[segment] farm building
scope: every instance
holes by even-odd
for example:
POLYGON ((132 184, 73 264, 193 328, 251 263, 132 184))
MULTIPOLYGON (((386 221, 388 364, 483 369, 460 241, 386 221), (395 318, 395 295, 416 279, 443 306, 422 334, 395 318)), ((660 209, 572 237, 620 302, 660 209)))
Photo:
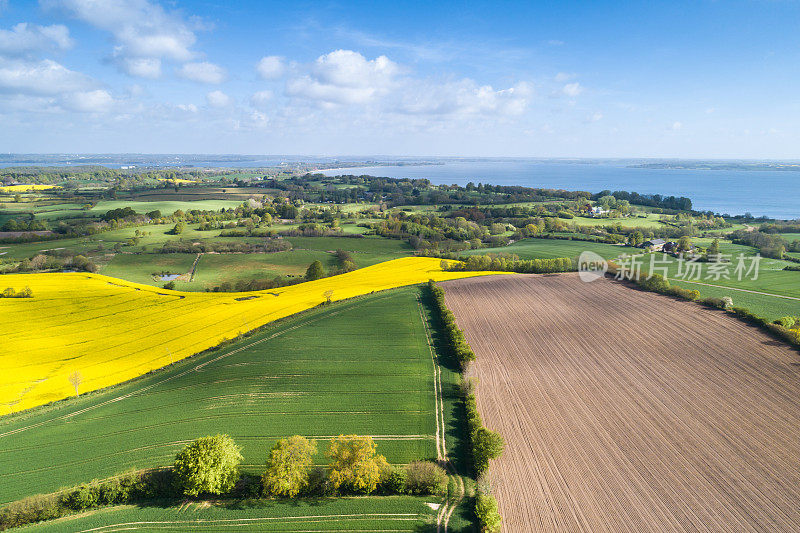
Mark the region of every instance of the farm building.
POLYGON ((664 247, 665 243, 665 239, 656 238, 658 239, 654 239, 646 241, 642 244, 642 248, 648 249, 651 251, 662 251, 664 247))

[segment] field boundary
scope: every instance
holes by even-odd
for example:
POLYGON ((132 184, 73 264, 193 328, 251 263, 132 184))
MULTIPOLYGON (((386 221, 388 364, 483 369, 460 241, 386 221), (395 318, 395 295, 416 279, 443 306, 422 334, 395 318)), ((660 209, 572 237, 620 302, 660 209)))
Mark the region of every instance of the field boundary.
MULTIPOLYGON (((277 337, 305 325, 311 324, 328 316, 334 316, 344 310, 337 305, 337 309, 324 314, 326 304, 314 307, 266 324, 247 332, 247 337, 270 328, 281 328, 286 322, 308 313, 319 311, 321 316, 317 316, 258 340, 247 344, 196 365, 181 372, 126 394, 91 405, 76 411, 27 426, 0 433, 0 439, 12 435, 50 423, 71 418, 103 406, 123 400, 140 393, 145 392, 161 384, 186 375, 192 372, 199 372, 205 366, 277 337)), ((90 394, 94 395, 108 392, 113 388, 132 384, 139 380, 143 380, 158 373, 177 369, 171 365, 167 365, 151 372, 117 384, 85 394, 90 394)), ((235 341, 235 339, 223 343, 178 361, 175 365, 190 363, 193 359, 210 355, 235 341)), ((32 408, 19 413, 23 417, 39 414, 41 408, 54 407, 60 403, 59 407, 66 407, 65 403, 81 398, 67 398, 51 404, 32 408)), ((373 295, 367 294, 335 302, 350 306, 358 304, 360 300, 373 295)), ((12 413, 0 418, 0 422, 11 421, 18 413, 12 413)), ((387 298, 389 294, 379 295, 377 299, 387 298)), ((386 292, 398 289, 387 289, 386 292)))

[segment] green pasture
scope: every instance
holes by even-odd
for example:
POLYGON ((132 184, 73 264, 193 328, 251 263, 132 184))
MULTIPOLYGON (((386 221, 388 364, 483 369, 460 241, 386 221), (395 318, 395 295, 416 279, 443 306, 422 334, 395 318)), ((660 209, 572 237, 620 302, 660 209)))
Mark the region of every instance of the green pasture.
POLYGON ((680 267, 678 259, 658 253, 640 255, 637 259, 643 271, 664 274, 664 266, 670 282, 682 287, 698 290, 703 297, 715 297, 730 296, 736 306, 747 308, 759 315, 772 320, 788 315, 800 315, 800 272, 782 270, 790 262, 762 257, 758 266, 758 276, 754 275, 755 271, 748 273, 756 250, 749 247, 727 243, 720 243, 721 253, 734 254, 731 263, 726 263, 716 272, 711 263, 698 263, 700 275, 687 277, 687 266, 680 267), (741 251, 745 255, 741 280, 736 270, 739 263, 738 256, 741 251))
POLYGON ((551 258, 562 257, 577 257, 584 251, 592 251, 607 259, 612 259, 623 253, 631 254, 641 252, 641 250, 631 247, 575 240, 570 240, 535 238, 527 238, 516 242, 508 246, 492 248, 484 248, 460 252, 465 255, 494 253, 499 254, 515 254, 521 259, 551 258))
POLYGON ((241 205, 242 201, 238 200, 207 200, 185 201, 170 200, 150 201, 122 200, 102 200, 86 213, 98 216, 104 214, 109 210, 127 207, 131 207, 135 211, 142 214, 159 209, 164 216, 170 215, 175 211, 179 209, 185 212, 195 209, 198 210, 219 210, 223 208, 234 208, 241 205))
POLYGON ((320 251, 293 250, 285 252, 246 254, 204 254, 198 262, 194 282, 187 284, 179 284, 178 288, 182 290, 203 290, 217 286, 224 282, 234 283, 241 280, 248 280, 260 278, 273 278, 277 276, 296 276, 305 274, 307 268, 314 260, 320 260, 327 270, 334 269, 337 265, 333 254, 320 251))
MULTIPOLYGON (((164 285, 165 281, 153 279, 153 273, 168 272, 172 274, 184 274, 189 273, 197 254, 165 254, 145 253, 135 254, 123 253, 114 255, 110 262, 101 269, 100 273, 106 275, 148 285, 164 285)), ((176 280, 177 290, 185 290, 183 285, 190 285, 176 280)))
MULTIPOLYGON (((564 222, 573 223, 579 226, 588 226, 592 227, 605 226, 609 226, 618 224, 623 227, 645 229, 653 229, 666 227, 661 221, 662 215, 649 213, 645 216, 635 216, 619 218, 604 218, 582 217, 577 216, 572 219, 566 220, 564 222)), ((666 217, 670 219, 674 217, 666 217)))
POLYGON ((92 530, 98 533, 125 530, 135 530, 141 532, 171 532, 201 530, 205 532, 254 531, 273 532, 312 531, 318 532, 331 531, 403 531, 432 532, 436 530, 435 522, 436 512, 426 504, 431 498, 407 496, 330 498, 275 501, 253 500, 228 504, 217 502, 204 505, 200 502, 177 506, 121 506, 106 508, 24 528, 32 533, 62 533, 92 530))
MULTIPOLYGON (((178 362, 166 368, 121 385, 0 419, 0 503, 120 473, 129 469, 170 465, 176 452, 189 441, 203 435, 229 433, 243 449, 245 471, 260 472, 268 450, 279 437, 302 434, 320 442, 316 462, 324 465, 328 438, 341 434, 374 435, 379 451, 394 465, 435 456, 433 364, 417 299, 419 287, 398 289, 318 308, 283 321, 227 347, 178 362)), ((465 451, 453 415, 456 408, 456 368, 448 365, 442 371, 446 405, 448 448, 457 453, 465 451)), ((250 317, 242 315, 242 331, 247 331, 250 317)))

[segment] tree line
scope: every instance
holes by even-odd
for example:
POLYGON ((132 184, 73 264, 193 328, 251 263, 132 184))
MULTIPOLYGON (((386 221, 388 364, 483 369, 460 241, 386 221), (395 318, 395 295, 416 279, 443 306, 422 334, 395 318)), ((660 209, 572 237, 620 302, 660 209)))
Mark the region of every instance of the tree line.
MULTIPOLYGON (((462 381, 461 394, 466 413, 470 442, 472 464, 477 478, 480 479, 487 471, 491 460, 499 458, 504 451, 505 443, 501 435, 485 427, 477 408, 477 402, 474 390, 474 380, 465 380, 462 373, 462 381)), ((439 321, 444 329, 448 347, 464 370, 475 359, 475 355, 465 338, 462 331, 457 325, 453 314, 446 305, 444 290, 430 279, 426 287, 439 321)), ((501 525, 501 518, 496 500, 485 488, 476 495, 475 510, 483 531, 489 533, 499 533, 501 525)))

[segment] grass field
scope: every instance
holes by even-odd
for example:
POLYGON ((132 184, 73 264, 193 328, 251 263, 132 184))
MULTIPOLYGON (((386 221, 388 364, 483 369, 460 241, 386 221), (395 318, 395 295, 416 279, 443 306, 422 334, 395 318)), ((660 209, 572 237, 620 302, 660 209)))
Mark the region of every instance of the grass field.
MULTIPOLYGON (((325 306, 291 318, 225 348, 179 362, 163 370, 113 388, 0 420, 0 502, 118 473, 130 468, 143 468, 170 464, 177 450, 193 438, 209 434, 228 433, 243 447, 245 470, 256 472, 262 467, 269 447, 281 436, 300 434, 323 440, 342 433, 374 435, 380 451, 393 463, 406 463, 415 459, 436 457, 436 428, 432 357, 428 347, 423 319, 428 320, 427 311, 418 302, 419 288, 409 287, 325 306)), ((442 373, 445 413, 450 420, 455 409, 456 377, 451 367, 444 367, 442 373)), ((444 428, 448 448, 463 453, 456 424, 451 419, 444 428)), ((316 463, 324 464, 326 444, 322 441, 316 463)))
POLYGON ((238 200, 212 200, 178 201, 171 200, 153 201, 117 200, 102 200, 86 213, 97 215, 101 215, 110 210, 119 208, 130 207, 138 213, 145 213, 159 209, 164 216, 170 215, 175 211, 179 209, 185 212, 193 209, 202 210, 219 210, 223 208, 235 208, 243 203, 238 200))
POLYGON ((662 228, 666 226, 660 220, 662 215, 649 213, 644 216, 637 216, 622 218, 605 218, 583 217, 575 217, 565 222, 574 223, 580 226, 588 226, 592 227, 605 226, 609 226, 618 224, 624 227, 632 228, 651 229, 662 228))
POLYGON ((757 250, 749 247, 727 243, 720 243, 721 253, 733 255, 732 261, 726 270, 728 280, 723 276, 718 276, 711 271, 709 263, 700 263, 702 270, 699 278, 679 277, 679 263, 677 259, 659 253, 646 255, 640 258, 643 270, 663 273, 660 268, 667 265, 667 271, 670 282, 678 286, 699 291, 703 297, 731 297, 736 306, 747 308, 759 315, 771 320, 790 315, 800 315, 800 272, 782 270, 789 262, 767 258, 761 259, 757 278, 752 274, 739 277, 736 273, 739 252, 745 255, 744 266, 749 269, 752 257, 757 250), (659 261, 666 260, 666 265, 659 261))
POLYGON ((327 270, 337 267, 334 255, 323 251, 292 250, 285 252, 249 254, 204 254, 198 262, 195 279, 191 284, 179 285, 187 290, 202 290, 228 282, 233 283, 237 281, 288 275, 295 276, 304 274, 309 264, 319 259, 327 270))
POLYGON ((165 290, 98 275, 78 273, 52 274, 16 274, 3 276, 3 284, 19 289, 29 285, 33 291, 33 299, 0 299, 0 310, 7 319, 0 323, 0 333, 4 340, 4 353, 0 355, 0 402, 10 410, 22 410, 73 395, 68 376, 75 370, 83 375, 81 389, 86 392, 119 383, 199 352, 254 328, 315 306, 325 301, 327 290, 334 301, 391 288, 423 282, 429 279, 454 279, 479 273, 442 272, 439 260, 431 258, 404 258, 333 277, 268 291, 244 293, 186 293, 165 290))
POLYGON ((187 506, 161 508, 157 507, 138 508, 129 506, 115 507, 25 528, 32 533, 91 532, 103 533, 122 530, 143 532, 196 531, 210 532, 249 531, 282 532, 305 531, 336 531, 369 532, 379 531, 436 532, 435 513, 426 503, 430 498, 404 496, 400 497, 371 497, 291 501, 281 502, 250 501, 234 506, 191 504, 187 506))
POLYGON ((375 237, 353 238, 323 237, 287 237, 296 250, 333 251, 340 249, 350 251, 357 266, 363 267, 409 255, 413 252, 413 248, 405 241, 375 237))
POLYGON ((508 444, 504 455, 490 467, 490 479, 500 505, 506 531, 636 532, 656 531, 800 531, 800 471, 794 466, 800 463, 800 382, 797 378, 798 352, 764 333, 716 310, 625 287, 605 279, 583 284, 575 273, 552 276, 512 276, 481 278, 444 283, 446 299, 477 356, 476 367, 478 408, 487 427, 500 431, 508 444))
POLYGON ((475 249, 461 252, 465 255, 494 253, 499 254, 515 254, 521 259, 551 258, 562 257, 577 257, 584 251, 592 251, 607 259, 612 259, 623 253, 632 254, 641 252, 641 250, 625 246, 619 246, 602 243, 594 243, 585 241, 532 238, 527 238, 504 247, 475 249))
MULTIPOLYGON (((165 254, 145 253, 143 254, 115 254, 111 260, 100 272, 104 275, 119 278, 138 283, 152 285, 163 285, 166 281, 154 280, 153 273, 160 273, 165 271, 175 274, 188 274, 196 258, 196 254, 165 254)), ((190 286, 190 283, 176 282, 178 290, 183 290, 183 285, 190 286)))

